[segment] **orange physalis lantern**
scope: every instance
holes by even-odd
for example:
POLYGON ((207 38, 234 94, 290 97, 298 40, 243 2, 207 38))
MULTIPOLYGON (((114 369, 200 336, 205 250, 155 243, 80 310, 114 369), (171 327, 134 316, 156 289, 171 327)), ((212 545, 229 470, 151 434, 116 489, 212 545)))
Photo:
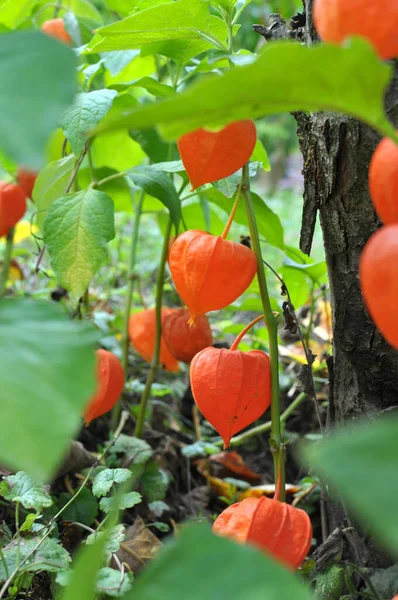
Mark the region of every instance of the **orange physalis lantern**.
MULTIPOLYGON (((144 310, 136 313, 131 316, 129 322, 129 334, 130 340, 134 348, 142 358, 148 362, 151 362, 155 348, 156 326, 156 313, 154 308, 152 309, 144 310)), ((160 362, 167 371, 176 372, 180 369, 177 359, 172 355, 165 342, 162 333, 160 352, 160 362)), ((174 309, 168 308, 162 308, 161 313, 162 328, 166 317, 174 312, 174 309)))
POLYGON ((184 167, 188 175, 193 190, 200 186, 226 177, 238 171, 250 159, 256 143, 256 129, 252 120, 242 120, 230 124, 219 131, 213 132, 202 128, 182 136, 178 141, 178 147, 184 167))
POLYGON ((219 535, 229 537, 240 543, 250 543, 261 549, 290 568, 296 570, 303 562, 310 548, 312 540, 312 527, 310 519, 306 512, 278 500, 264 497, 258 498, 247 498, 240 502, 232 505, 222 512, 213 524, 213 532, 219 535))
POLYGON ((265 352, 258 350, 243 352, 236 349, 243 336, 253 324, 264 317, 260 316, 247 326, 236 339, 230 350, 211 347, 206 348, 197 354, 191 362, 190 375, 191 387, 195 402, 203 415, 222 437, 224 444, 224 449, 228 447, 232 436, 252 423, 260 417, 271 404, 271 384, 270 361, 269 357, 265 352))
POLYGON ((251 249, 246 246, 225 239, 221 236, 216 236, 197 230, 189 230, 179 236, 175 241, 170 251, 169 260, 170 271, 177 291, 191 313, 191 322, 194 323, 198 316, 214 310, 222 309, 236 300, 250 285, 256 273, 257 264, 255 256, 251 249))
POLYGON ((206 347, 211 346, 213 341, 211 328, 208 320, 205 315, 198 317, 195 327, 190 327, 188 323, 191 315, 187 309, 181 309, 175 310, 167 315, 164 320, 162 332, 163 338, 168 348, 175 358, 180 361, 186 363, 190 363, 194 356, 206 347))
POLYGON ((20 167, 17 173, 17 178, 18 184, 25 194, 29 199, 32 199, 32 193, 36 179, 37 179, 38 173, 36 172, 27 170, 20 167))
POLYGON ((56 19, 51 19, 44 22, 41 27, 41 31, 47 35, 56 39, 69 45, 72 43, 72 39, 67 32, 65 28, 64 22, 62 18, 54 18, 56 19))
POLYGON ((377 213, 384 224, 398 223, 398 147, 393 141, 388 138, 384 138, 377 147, 372 158, 369 169, 369 187, 371 198, 377 213))
POLYGON ((90 401, 85 411, 84 415, 87 426, 94 419, 110 411, 119 399, 124 387, 124 370, 118 358, 112 353, 103 349, 96 350, 97 366, 97 390, 95 395, 90 401))
POLYGON ((372 44, 381 58, 388 59, 395 58, 398 54, 398 2, 390 0, 350 0, 315 0, 313 7, 313 17, 315 28, 322 39, 327 42, 342 43, 346 37, 359 36, 366 38, 372 44))
POLYGON ((23 216, 26 210, 26 202, 25 195, 21 188, 14 184, 0 181, 0 237, 7 236, 9 232, 23 216))
POLYGON ((359 270, 361 287, 364 300, 371 317, 379 330, 391 346, 398 350, 398 313, 396 308, 398 293, 398 223, 382 227, 372 235, 361 254, 359 270))

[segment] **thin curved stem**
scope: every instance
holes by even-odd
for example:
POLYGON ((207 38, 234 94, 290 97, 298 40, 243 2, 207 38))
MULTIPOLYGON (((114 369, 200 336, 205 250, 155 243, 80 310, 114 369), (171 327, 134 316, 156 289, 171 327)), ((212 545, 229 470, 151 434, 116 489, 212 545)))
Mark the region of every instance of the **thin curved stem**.
POLYGON ((276 480, 279 473, 281 480, 281 502, 285 499, 284 447, 282 439, 280 420, 279 366, 277 323, 272 310, 264 270, 262 254, 256 219, 250 189, 250 183, 249 176, 248 165, 247 162, 242 171, 242 184, 241 191, 244 201, 253 249, 255 255, 257 260, 257 274, 265 321, 269 336, 269 340, 271 367, 272 398, 271 405, 271 436, 270 443, 274 461, 274 474, 276 480))
POLYGON ((229 231, 232 224, 238 207, 240 197, 241 187, 241 183, 238 187, 238 190, 237 195, 230 214, 227 222, 223 232, 222 231, 221 237, 225 240, 228 235, 229 231))
POLYGON ((236 350, 240 342, 246 333, 257 323, 264 318, 264 315, 260 315, 260 316, 251 321, 240 333, 235 340, 232 345, 230 349, 231 350, 236 350))
POLYGON ((15 229, 13 227, 9 232, 6 241, 6 245, 3 258, 3 262, 0 274, 0 298, 4 298, 6 291, 6 286, 8 279, 11 262, 13 245, 14 237, 14 233, 15 229))
POLYGON ((150 369, 147 378, 144 390, 141 399, 139 413, 134 434, 138 438, 142 436, 144 427, 146 410, 151 390, 152 385, 155 379, 159 366, 161 339, 162 328, 161 323, 161 314, 165 269, 168 251, 168 247, 172 224, 170 217, 169 217, 163 242, 162 252, 157 279, 156 296, 156 330, 155 347, 150 369))

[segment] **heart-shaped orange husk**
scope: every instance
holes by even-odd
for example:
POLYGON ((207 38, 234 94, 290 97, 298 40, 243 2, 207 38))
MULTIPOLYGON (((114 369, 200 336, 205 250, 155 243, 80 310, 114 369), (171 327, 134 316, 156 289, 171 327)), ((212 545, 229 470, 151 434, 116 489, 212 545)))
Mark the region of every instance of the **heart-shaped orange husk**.
POLYGON ((99 349, 96 353, 97 363, 97 390, 95 395, 90 401, 85 410, 84 416, 86 422, 86 426, 94 419, 106 413, 111 410, 118 400, 123 390, 124 384, 124 370, 118 358, 112 353, 103 349, 99 349))
POLYGON ((208 347, 196 355, 191 362, 190 373, 191 387, 196 404, 203 415, 221 436, 224 442, 224 448, 228 447, 232 436, 258 419, 271 404, 271 387, 270 360, 267 354, 258 350, 243 352, 237 350, 219 349, 208 347))
POLYGON ((194 356, 199 352, 205 348, 212 345, 212 333, 208 319, 205 315, 199 316, 194 327, 190 327, 188 323, 191 315, 187 309, 181 308, 170 313, 165 317, 162 330, 163 337, 168 348, 175 358, 180 361, 186 363, 190 363, 194 356))
POLYGON ((0 181, 0 237, 7 236, 11 228, 15 226, 18 221, 23 217, 26 211, 26 202, 25 195, 22 189, 17 185, 0 181))
POLYGON ((377 213, 384 224, 398 223, 398 147, 393 141, 388 138, 384 138, 380 143, 373 154, 369 169, 369 189, 372 200, 377 213))
MULTIPOLYGON (((156 313, 154 308, 152 309, 144 310, 136 313, 131 316, 129 322, 129 334, 130 340, 134 348, 145 361, 151 362, 155 348, 156 326, 156 313)), ((177 359, 171 353, 166 344, 162 334, 160 352, 160 363, 167 371, 176 372, 180 369, 177 359)), ((168 308, 161 308, 161 314, 162 328, 166 317, 174 312, 174 309, 168 308)))
POLYGON ((310 549, 312 538, 312 527, 310 519, 306 512, 278 500, 263 497, 261 498, 247 498, 240 502, 232 505, 222 512, 213 524, 213 532, 219 535, 229 537, 241 543, 250 543, 255 545, 290 568, 296 570, 302 563, 310 549))
POLYGON ((389 344, 398 350, 398 313, 396 309, 398 294, 398 224, 384 226, 372 235, 361 254, 359 271, 360 275, 360 282, 365 303, 375 324, 389 344))
POLYGON ((200 186, 226 177, 238 171, 250 159, 256 143, 256 129, 252 120, 242 120, 230 124, 215 133, 202 128, 182 136, 178 141, 178 146, 182 161, 191 183, 193 190, 200 186))
POLYGON ((169 265, 174 283, 179 294, 191 313, 193 323, 197 317, 210 311, 222 309, 233 302, 249 287, 256 273, 257 263, 254 253, 246 246, 197 230, 190 230, 178 236, 171 248, 169 258, 169 265))

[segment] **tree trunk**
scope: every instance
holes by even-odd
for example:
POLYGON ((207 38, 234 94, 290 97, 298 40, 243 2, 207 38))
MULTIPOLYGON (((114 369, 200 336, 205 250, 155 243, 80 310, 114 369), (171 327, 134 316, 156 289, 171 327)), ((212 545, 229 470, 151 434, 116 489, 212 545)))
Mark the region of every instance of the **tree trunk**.
MULTIPOLYGON (((323 235, 330 286, 333 321, 333 359, 331 365, 329 423, 338 425, 364 416, 370 418, 398 404, 398 353, 391 349, 378 332, 364 307, 359 284, 358 267, 361 252, 368 239, 380 224, 372 206, 368 190, 368 171, 370 159, 380 138, 368 126, 348 117, 328 113, 304 114, 296 114, 299 141, 304 160, 304 204, 302 229, 300 245, 303 252, 310 254, 313 231, 318 211, 323 235)), ((387 113, 394 124, 398 126, 398 68, 389 89, 386 98, 387 113)), ((306 42, 310 44, 317 40, 312 24, 312 0, 304 0, 307 18, 305 33, 306 42)), ((336 526, 342 526, 342 512, 334 509, 329 516, 331 530, 336 526)), ((367 493, 364 489, 357 493, 367 493)), ((382 561, 377 559, 380 566, 382 561)))

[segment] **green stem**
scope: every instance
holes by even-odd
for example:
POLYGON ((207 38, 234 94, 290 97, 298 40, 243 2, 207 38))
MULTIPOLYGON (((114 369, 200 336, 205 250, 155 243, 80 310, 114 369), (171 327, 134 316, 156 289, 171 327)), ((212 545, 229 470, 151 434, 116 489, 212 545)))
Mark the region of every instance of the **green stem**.
POLYGON ((19 515, 19 509, 20 505, 19 501, 16 501, 15 514, 15 524, 17 541, 16 562, 16 566, 17 568, 20 562, 20 536, 19 515))
MULTIPOLYGON (((251 439, 266 432, 271 430, 272 424, 273 422, 270 421, 254 427, 239 435, 233 437, 230 442, 230 447, 242 445, 251 439)), ((301 392, 297 397, 286 409, 283 413, 280 418, 280 423, 285 423, 289 417, 300 404, 307 398, 307 393, 301 392)), ((223 441, 221 440, 213 444, 221 448, 223 447, 223 441)))
POLYGON ((134 433, 135 437, 142 437, 144 427, 146 410, 151 390, 152 385, 155 379, 159 366, 161 338, 161 315, 163 291, 166 260, 167 262, 168 247, 172 224, 171 220, 169 217, 164 238, 162 252, 157 279, 156 296, 156 330, 155 347, 150 369, 147 378, 145 387, 142 396, 140 404, 140 409, 134 433))
POLYGON ((9 272, 11 261, 13 245, 14 235, 14 227, 9 232, 6 241, 6 247, 4 252, 2 268, 0 274, 0 298, 4 298, 6 291, 6 285, 8 280, 9 272))
POLYGON ((253 250, 257 260, 257 274, 265 321, 269 336, 269 340, 271 367, 272 402, 271 403, 271 438, 270 443, 274 461, 274 470, 275 482, 280 474, 281 480, 281 501, 285 501, 285 480, 284 457, 284 447, 281 434, 280 413, 279 374, 279 365, 277 323, 272 311, 264 270, 261 247, 255 214, 250 189, 250 182, 249 178, 248 163, 243 168, 241 193, 244 200, 253 250))
MULTIPOLYGON (((135 269, 138 239, 140 221, 145 194, 145 190, 142 190, 139 197, 138 203, 135 209, 135 217, 131 240, 130 252, 128 268, 127 281, 128 281, 126 294, 124 316, 122 336, 122 365, 124 370, 125 382, 127 382, 128 372, 129 331, 128 333, 129 322, 132 304, 132 298, 135 278, 134 273, 135 269)), ((120 403, 116 403, 112 411, 112 421, 114 427, 119 419, 121 410, 120 403)))

